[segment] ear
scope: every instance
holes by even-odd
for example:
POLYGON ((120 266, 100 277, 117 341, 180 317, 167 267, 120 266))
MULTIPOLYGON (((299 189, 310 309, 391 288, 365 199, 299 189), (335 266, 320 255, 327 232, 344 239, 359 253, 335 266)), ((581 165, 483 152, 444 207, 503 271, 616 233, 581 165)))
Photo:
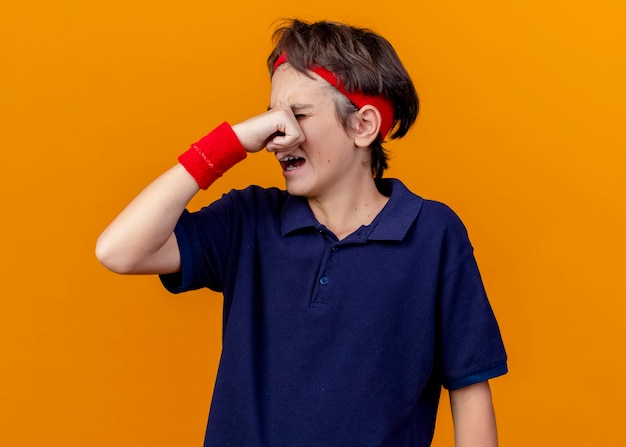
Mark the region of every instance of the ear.
POLYGON ((354 135, 355 141, 355 145, 358 147, 369 147, 379 134, 381 122, 381 115, 377 108, 371 105, 364 105, 357 113, 357 118, 354 135))

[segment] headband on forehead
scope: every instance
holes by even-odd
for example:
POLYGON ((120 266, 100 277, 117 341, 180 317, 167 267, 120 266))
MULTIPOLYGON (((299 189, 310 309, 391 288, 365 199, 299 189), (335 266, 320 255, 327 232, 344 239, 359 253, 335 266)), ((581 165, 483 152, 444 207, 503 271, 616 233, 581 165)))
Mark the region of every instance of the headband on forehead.
MULTIPOLYGON (((313 66, 308 69, 317 74, 338 90, 360 109, 366 105, 371 105, 378 109, 381 116, 381 120, 380 133, 384 139, 391 128, 393 124, 394 114, 394 109, 393 104, 389 99, 382 95, 376 96, 372 96, 366 95, 360 92, 350 92, 346 91, 338 76, 325 68, 320 66, 313 66)), ((274 73, 278 67, 284 63, 288 62, 284 51, 274 63, 273 69, 274 73)))

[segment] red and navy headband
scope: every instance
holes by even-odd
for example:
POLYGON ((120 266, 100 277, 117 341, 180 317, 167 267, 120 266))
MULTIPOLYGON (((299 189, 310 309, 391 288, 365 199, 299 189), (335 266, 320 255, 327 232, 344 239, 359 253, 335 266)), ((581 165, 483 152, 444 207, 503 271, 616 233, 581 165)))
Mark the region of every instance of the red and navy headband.
MULTIPOLYGON (((394 110, 393 103, 383 95, 375 96, 366 95, 360 92, 352 92, 346 91, 338 76, 332 72, 321 66, 313 66, 308 69, 317 74, 338 90, 360 109, 367 104, 377 108, 381 116, 381 122, 380 133, 384 139, 392 127, 394 118, 394 110)), ((273 72, 282 64, 288 62, 284 51, 274 63, 273 72)))

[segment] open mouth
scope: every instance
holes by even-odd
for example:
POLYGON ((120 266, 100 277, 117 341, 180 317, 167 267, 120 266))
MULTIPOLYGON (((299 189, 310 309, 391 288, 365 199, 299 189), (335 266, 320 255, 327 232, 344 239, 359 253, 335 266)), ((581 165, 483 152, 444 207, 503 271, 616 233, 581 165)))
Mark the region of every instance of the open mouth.
POLYGON ((303 165, 305 163, 305 159, 303 158, 291 156, 287 156, 279 160, 283 168, 283 170, 288 171, 292 171, 303 165))

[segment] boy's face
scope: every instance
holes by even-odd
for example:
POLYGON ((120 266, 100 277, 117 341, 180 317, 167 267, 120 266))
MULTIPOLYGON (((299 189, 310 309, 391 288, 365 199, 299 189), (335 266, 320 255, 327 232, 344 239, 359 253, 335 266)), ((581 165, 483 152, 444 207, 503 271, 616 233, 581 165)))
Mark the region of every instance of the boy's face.
POLYGON ((366 175, 370 175, 370 152, 361 150, 354 144, 354 140, 337 119, 334 99, 334 95, 340 95, 328 83, 314 73, 310 78, 298 72, 287 63, 280 66, 273 75, 270 108, 281 106, 290 106, 305 137, 305 141, 297 148, 284 152, 280 151, 275 153, 282 166, 288 192, 294 195, 304 196, 310 199, 319 199, 332 198, 353 189, 363 174, 364 166, 366 175))

